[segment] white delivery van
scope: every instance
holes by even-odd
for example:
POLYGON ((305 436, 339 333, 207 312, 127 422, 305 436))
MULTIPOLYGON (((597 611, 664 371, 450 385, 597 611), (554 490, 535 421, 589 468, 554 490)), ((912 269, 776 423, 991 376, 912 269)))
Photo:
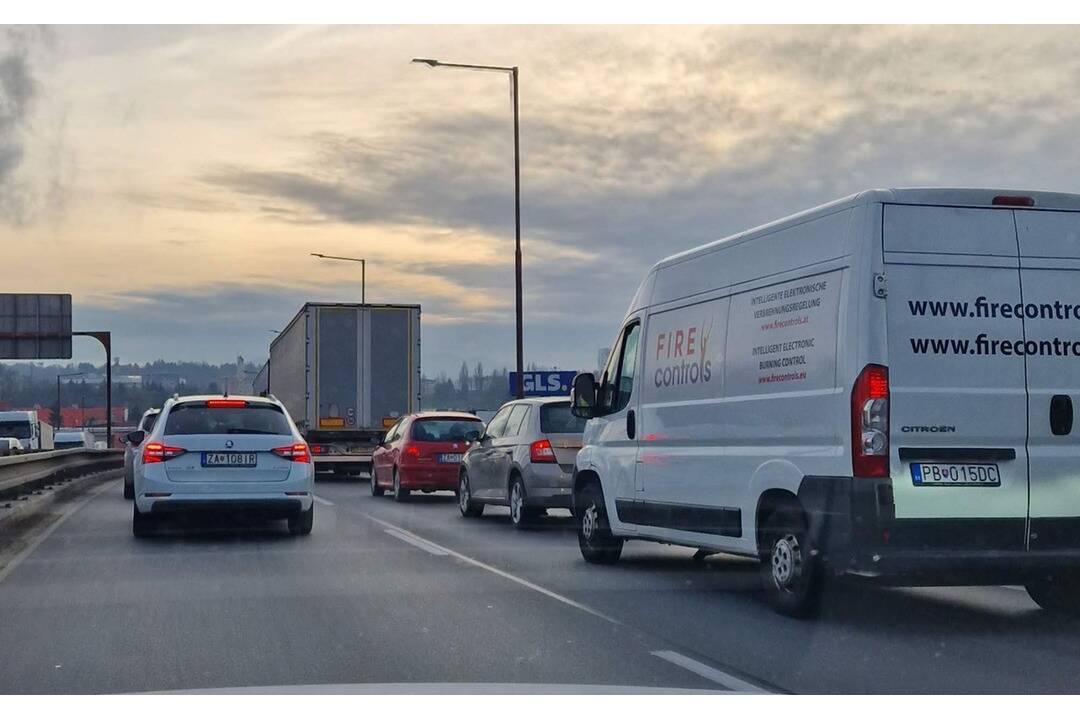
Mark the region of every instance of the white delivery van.
POLYGON ((870 190, 668 258, 650 269, 633 300, 601 377, 577 375, 573 394, 574 412, 589 419, 575 469, 574 504, 583 556, 590 562, 614 562, 626 539, 644 539, 760 558, 770 598, 781 611, 797 616, 813 611, 825 575, 855 575, 898 585, 1022 584, 1044 608, 1080 613, 1080 427, 1074 423, 1074 406, 1080 399, 1080 195, 970 189, 870 190))

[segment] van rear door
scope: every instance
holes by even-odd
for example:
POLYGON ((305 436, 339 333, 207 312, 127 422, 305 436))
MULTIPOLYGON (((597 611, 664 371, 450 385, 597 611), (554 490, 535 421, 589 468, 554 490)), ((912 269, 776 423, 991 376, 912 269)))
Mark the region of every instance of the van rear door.
POLYGON ((1034 549, 1058 549, 1080 546, 1080 428, 1074 420, 1080 398, 1080 213, 1070 212, 1016 210, 1015 215, 1020 257, 1027 363, 1030 494, 1029 548, 1034 549))
POLYGON ((963 549, 1023 549, 1028 510, 1027 413, 1024 357, 1015 353, 1013 342, 1024 338, 1023 320, 1010 311, 1022 300, 1016 234, 1011 210, 896 205, 883 206, 883 244, 887 283, 886 315, 890 390, 891 468, 896 519, 890 545, 963 549))

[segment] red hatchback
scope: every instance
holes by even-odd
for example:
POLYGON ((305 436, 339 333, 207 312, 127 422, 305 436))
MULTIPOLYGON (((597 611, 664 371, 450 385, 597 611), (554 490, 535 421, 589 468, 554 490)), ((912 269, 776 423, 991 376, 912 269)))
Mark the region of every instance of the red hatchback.
POLYGON ((391 490, 396 501, 405 501, 413 489, 428 492, 440 490, 456 490, 458 486, 460 461, 470 446, 465 434, 471 431, 483 432, 484 423, 473 414, 454 412, 427 412, 405 416, 389 429, 372 457, 371 490, 373 496, 380 496, 387 490, 391 490))

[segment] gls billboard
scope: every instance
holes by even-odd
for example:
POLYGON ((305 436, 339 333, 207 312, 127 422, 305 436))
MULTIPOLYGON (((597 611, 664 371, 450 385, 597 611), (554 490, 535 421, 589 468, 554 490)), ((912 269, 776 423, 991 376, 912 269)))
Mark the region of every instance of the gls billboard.
MULTIPOLYGON (((525 396, 549 396, 568 395, 577 371, 544 370, 546 371, 531 371, 523 373, 523 384, 525 396)), ((517 372, 512 370, 509 374, 509 393, 514 396, 517 392, 517 372)))

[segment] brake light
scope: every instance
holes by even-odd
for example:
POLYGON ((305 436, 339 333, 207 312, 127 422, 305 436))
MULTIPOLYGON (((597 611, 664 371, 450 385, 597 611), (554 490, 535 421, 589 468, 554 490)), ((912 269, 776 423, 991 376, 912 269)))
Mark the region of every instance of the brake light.
POLYGON ((993 197, 992 205, 999 206, 1008 206, 1031 207, 1035 206, 1034 198, 1026 196, 1012 196, 1001 195, 993 197))
POLYGON ((163 462, 169 459, 176 457, 185 453, 185 449, 178 447, 170 446, 157 442, 153 442, 144 444, 143 451, 142 460, 144 464, 163 462))
POLYGON ((530 461, 534 463, 555 463, 556 459, 555 454, 550 442, 546 438, 532 442, 530 446, 530 461))
POLYGON ((320 445, 311 445, 310 448, 312 454, 317 455, 324 454, 325 450, 324 446, 320 445))
POLYGON ((889 389, 887 368, 880 365, 867 365, 855 381, 851 401, 852 454, 853 474, 857 477, 887 477, 889 473, 889 389))
POLYGON ((308 446, 304 443, 296 443, 296 444, 275 448, 270 451, 283 458, 296 462, 301 462, 306 463, 311 462, 311 456, 308 446))
POLYGON ((212 399, 206 401, 206 407, 211 408, 243 408, 247 406, 247 402, 245 400, 233 399, 212 399))
POLYGON ((418 446, 412 445, 406 445, 402 450, 402 454, 407 457, 414 458, 420 458, 420 450, 418 446))

